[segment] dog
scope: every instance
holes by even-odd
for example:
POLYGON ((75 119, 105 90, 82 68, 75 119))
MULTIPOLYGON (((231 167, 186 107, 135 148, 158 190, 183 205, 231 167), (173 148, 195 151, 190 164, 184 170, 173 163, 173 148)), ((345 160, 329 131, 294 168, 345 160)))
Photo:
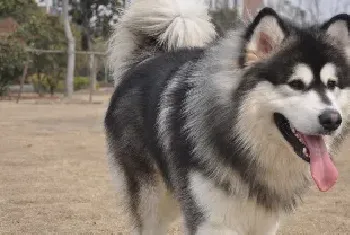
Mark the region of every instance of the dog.
POLYGON ((348 131, 349 110, 349 15, 343 14, 337 15, 319 25, 301 26, 283 18, 270 8, 261 9, 249 26, 236 28, 221 37, 217 36, 205 4, 195 0, 138 0, 131 5, 117 25, 108 45, 109 60, 116 86, 105 116, 105 124, 108 159, 120 199, 125 207, 125 215, 130 222, 132 234, 153 235, 167 234, 168 226, 178 218, 182 218, 185 233, 191 235, 233 235, 275 235, 280 221, 299 205, 300 199, 313 182, 323 192, 330 190, 336 182, 338 174, 333 158, 348 131))

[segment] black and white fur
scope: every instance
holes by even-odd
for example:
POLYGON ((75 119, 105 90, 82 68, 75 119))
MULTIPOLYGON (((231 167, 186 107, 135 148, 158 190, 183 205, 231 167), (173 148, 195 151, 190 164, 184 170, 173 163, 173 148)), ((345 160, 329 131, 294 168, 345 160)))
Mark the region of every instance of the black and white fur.
POLYGON ((341 113, 343 121, 337 131, 327 135, 329 148, 333 151, 341 142, 346 132, 349 110, 348 106, 349 76, 349 15, 336 16, 320 26, 300 28, 282 19, 270 8, 263 9, 248 28, 235 30, 214 43, 215 33, 203 3, 195 0, 140 0, 135 2, 117 27, 109 46, 111 68, 115 71, 116 88, 107 111, 105 122, 109 161, 119 195, 124 204, 133 234, 151 235, 166 234, 169 224, 179 217, 183 218, 186 234, 234 234, 238 235, 255 234, 276 234, 280 219, 293 210, 304 192, 309 188, 309 164, 300 159, 274 122, 274 113, 280 113, 300 131, 308 133, 321 133, 322 128, 317 119, 322 109, 331 108, 341 113), (331 89, 326 86, 330 80, 335 81, 336 87, 331 89), (304 90, 295 89, 301 85, 308 88, 304 90))

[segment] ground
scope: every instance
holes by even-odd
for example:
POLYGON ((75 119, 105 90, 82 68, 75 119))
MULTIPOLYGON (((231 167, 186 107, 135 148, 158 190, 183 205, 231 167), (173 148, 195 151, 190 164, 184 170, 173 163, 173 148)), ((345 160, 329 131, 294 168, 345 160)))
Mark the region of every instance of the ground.
MULTIPOLYGON (((102 122, 108 99, 109 94, 94 97, 96 102, 90 105, 80 101, 83 97, 76 97, 76 102, 32 101, 27 99, 19 104, 9 101, 0 101, 0 233, 45 233, 49 232, 64 233, 102 233, 117 234, 126 230, 122 214, 117 205, 118 192, 114 191, 107 166, 105 154, 105 145, 102 122)), ((281 226, 280 235, 350 234, 350 158, 347 153, 350 148, 350 141, 347 141, 341 155, 337 160, 337 164, 340 174, 339 182, 329 193, 320 193, 314 188, 306 195, 303 206, 286 221, 281 226)), ((179 234, 176 224, 170 234, 179 234)))

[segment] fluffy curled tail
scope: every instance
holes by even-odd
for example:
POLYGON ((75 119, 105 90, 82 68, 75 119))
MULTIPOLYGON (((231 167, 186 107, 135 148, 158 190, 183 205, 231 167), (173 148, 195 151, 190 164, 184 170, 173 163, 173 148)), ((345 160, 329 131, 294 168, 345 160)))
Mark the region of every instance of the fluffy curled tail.
POLYGON ((207 7, 203 0, 134 0, 130 7, 125 13, 118 23, 112 36, 109 41, 108 46, 109 64, 116 83, 125 70, 131 65, 141 61, 158 52, 163 51, 177 50, 181 48, 188 48, 203 47, 213 41, 216 35, 214 27, 208 14, 207 7))

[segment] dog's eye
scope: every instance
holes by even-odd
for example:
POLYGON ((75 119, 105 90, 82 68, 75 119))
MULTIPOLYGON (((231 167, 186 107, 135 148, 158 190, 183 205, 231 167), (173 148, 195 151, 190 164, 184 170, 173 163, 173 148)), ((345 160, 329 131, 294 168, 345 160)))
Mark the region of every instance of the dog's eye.
POLYGON ((288 85, 292 88, 296 90, 304 90, 305 88, 305 83, 304 85, 303 81, 299 80, 294 80, 288 83, 288 85))
POLYGON ((332 90, 336 88, 337 86, 337 82, 333 80, 328 80, 327 84, 327 88, 332 90))

